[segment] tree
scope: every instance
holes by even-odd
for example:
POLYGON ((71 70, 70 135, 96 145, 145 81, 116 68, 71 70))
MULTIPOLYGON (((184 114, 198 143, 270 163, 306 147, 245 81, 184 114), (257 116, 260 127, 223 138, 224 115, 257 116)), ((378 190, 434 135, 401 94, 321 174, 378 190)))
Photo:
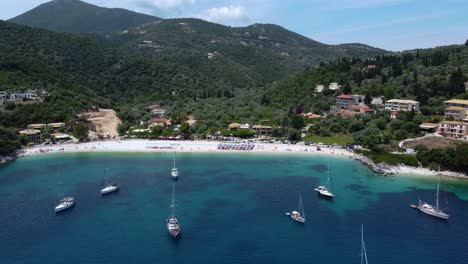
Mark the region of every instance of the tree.
POLYGON ((305 125, 305 122, 304 117, 298 115, 295 115, 291 116, 291 125, 294 129, 298 130, 302 129, 305 125))
POLYGON ((126 126, 122 123, 117 126, 117 131, 119 135, 119 136, 123 136, 125 135, 127 130, 126 126))
POLYGON ((73 132, 73 136, 79 140, 79 141, 83 141, 88 140, 89 130, 87 125, 83 123, 79 123, 77 124, 76 124, 73 132))
POLYGON ((5 103, 5 108, 6 110, 10 110, 11 111, 16 109, 16 104, 14 102, 8 101, 6 102, 5 103))
POLYGON ((162 126, 158 125, 156 126, 154 126, 151 131, 152 136, 158 137, 162 135, 164 130, 164 128, 162 126))
POLYGON ((191 129, 190 125, 186 122, 185 122, 180 126, 179 130, 182 136, 186 139, 191 135, 191 129))
POLYGON ((301 135, 300 131, 299 131, 295 129, 294 129, 289 132, 289 136, 288 139, 292 141, 296 141, 300 140, 301 136, 301 135))
POLYGON ((352 94, 352 88, 349 83, 345 83, 342 88, 342 92, 345 94, 352 94))
POLYGON ((372 101, 372 100, 371 96, 367 93, 365 94, 364 103, 369 106, 370 106, 372 101))
POLYGON ((0 155, 7 155, 12 153, 21 147, 19 139, 15 130, 10 128, 7 128, 0 126, 0 155))

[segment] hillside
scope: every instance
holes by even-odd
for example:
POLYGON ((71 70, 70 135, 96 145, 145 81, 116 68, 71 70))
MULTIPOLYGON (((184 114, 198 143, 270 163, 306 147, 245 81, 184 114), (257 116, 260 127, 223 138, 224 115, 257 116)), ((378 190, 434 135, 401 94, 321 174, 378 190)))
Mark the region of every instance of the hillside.
POLYGON ((120 31, 128 28, 155 21, 159 21, 159 18, 130 11, 123 9, 115 8, 104 8, 89 4, 79 0, 55 0, 41 5, 27 12, 9 20, 11 22, 46 29, 63 32, 80 33, 90 33, 103 32, 120 31))
POLYGON ((468 98, 464 85, 468 71, 468 45, 453 45, 429 49, 424 49, 408 51, 396 54, 379 55, 370 57, 366 59, 355 58, 351 59, 342 59, 322 64, 318 67, 314 67, 299 73, 291 78, 287 78, 278 83, 265 95, 276 105, 294 107, 301 104, 305 111, 311 111, 319 113, 327 110, 334 101, 333 96, 343 92, 339 90, 335 92, 328 90, 318 94, 314 92, 317 85, 327 85, 332 82, 337 82, 343 85, 347 83, 348 89, 347 93, 355 93, 372 96, 383 96, 387 99, 398 98, 418 100, 421 104, 421 110, 426 114, 441 114, 443 110, 442 102, 452 97, 463 98, 468 98))
POLYGON ((237 74, 229 74, 229 78, 237 79, 239 74, 244 75, 248 78, 268 82, 276 81, 290 74, 322 61, 326 61, 341 57, 374 55, 383 53, 383 50, 359 44, 327 45, 310 39, 276 25, 268 24, 256 24, 246 27, 233 28, 197 19, 161 19, 121 9, 111 9, 94 6, 78 0, 57 0, 42 5, 9 21, 56 31, 75 33, 93 33, 96 39, 108 41, 115 46, 122 47, 133 54, 136 53, 145 57, 174 64, 191 69, 197 68, 201 75, 210 78, 226 77, 225 70, 237 74), (208 60, 209 55, 213 60, 208 60))

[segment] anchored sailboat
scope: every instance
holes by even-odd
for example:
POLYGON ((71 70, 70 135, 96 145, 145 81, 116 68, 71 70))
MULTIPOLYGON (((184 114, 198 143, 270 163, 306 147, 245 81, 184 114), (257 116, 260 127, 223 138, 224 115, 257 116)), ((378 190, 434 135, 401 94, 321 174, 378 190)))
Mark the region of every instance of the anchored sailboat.
MULTIPOLYGON (((57 195, 59 196, 58 202, 55 207, 54 210, 55 213, 58 213, 65 210, 70 208, 74 206, 75 204, 75 202, 74 197, 70 196, 66 197, 62 194, 57 195)), ((61 183, 59 180, 59 184, 61 183)))
POLYGON ((288 215, 294 220, 301 223, 305 223, 305 214, 302 202, 302 199, 300 195, 299 197, 299 206, 298 211, 293 211, 289 213, 285 213, 288 215))
POLYGON ((173 155, 173 167, 171 171, 171 177, 175 180, 177 180, 179 175, 178 170, 176 167, 175 154, 174 152, 173 155))
MULTIPOLYGON (((447 220, 449 219, 449 215, 442 211, 439 207, 439 192, 440 180, 440 176, 438 176, 437 186, 436 197, 436 206, 434 206, 420 200, 418 204, 417 209, 426 214, 435 217, 447 220)), ((439 167, 439 171, 440 173, 440 169, 439 167)))
POLYGON ((119 190, 119 185, 115 183, 112 183, 109 179, 107 175, 106 176, 107 169, 105 169, 104 172, 105 185, 103 189, 102 188, 100 192, 102 196, 103 195, 109 194, 115 192, 119 190))
POLYGON ((361 264, 368 264, 366 249, 364 240, 363 225, 361 225, 361 264))
POLYGON ((172 209, 172 213, 171 215, 167 220, 167 229, 169 233, 171 236, 177 238, 181 231, 179 223, 176 217, 175 208, 176 208, 175 199, 175 186, 173 182, 172 202, 171 205, 172 209))
POLYGON ((330 165, 329 161, 328 163, 328 175, 327 184, 328 188, 325 186, 318 186, 318 187, 314 189, 321 197, 328 199, 332 199, 334 198, 334 194, 330 191, 329 191, 331 184, 330 165))

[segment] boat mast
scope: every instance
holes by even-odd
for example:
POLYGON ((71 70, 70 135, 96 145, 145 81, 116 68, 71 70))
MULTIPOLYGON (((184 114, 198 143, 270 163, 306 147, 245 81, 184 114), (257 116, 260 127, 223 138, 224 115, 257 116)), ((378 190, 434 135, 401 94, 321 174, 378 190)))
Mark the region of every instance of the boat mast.
POLYGON ((366 251, 364 239, 363 226, 362 224, 361 226, 361 264, 366 263, 364 264, 368 264, 367 256, 366 251))
POLYGON ((299 199, 299 211, 302 217, 305 219, 305 214, 302 202, 301 194, 300 196, 299 199))
POLYGON ((327 185, 328 189, 332 190, 331 189, 330 180, 330 161, 328 161, 328 178, 327 183, 328 187, 327 185))
POLYGON ((175 186, 173 182, 172 200, 172 218, 175 218, 175 186))
POLYGON ((175 161, 175 152, 173 152, 173 168, 176 168, 175 161))
MULTIPOLYGON (((437 185, 436 200, 436 208, 439 209, 439 190, 440 180, 440 176, 439 174, 438 177, 437 185)), ((439 173, 440 175, 440 164, 439 166, 439 173)))

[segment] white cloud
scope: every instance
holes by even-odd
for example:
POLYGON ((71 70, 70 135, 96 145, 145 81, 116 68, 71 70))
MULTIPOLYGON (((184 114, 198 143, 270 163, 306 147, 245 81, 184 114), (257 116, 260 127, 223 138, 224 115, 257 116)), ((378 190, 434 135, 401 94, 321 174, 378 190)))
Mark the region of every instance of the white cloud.
POLYGON ((211 8, 202 13, 199 17, 208 21, 213 22, 230 25, 238 25, 247 23, 249 20, 248 14, 246 10, 243 6, 236 6, 231 5, 227 6, 211 8))

